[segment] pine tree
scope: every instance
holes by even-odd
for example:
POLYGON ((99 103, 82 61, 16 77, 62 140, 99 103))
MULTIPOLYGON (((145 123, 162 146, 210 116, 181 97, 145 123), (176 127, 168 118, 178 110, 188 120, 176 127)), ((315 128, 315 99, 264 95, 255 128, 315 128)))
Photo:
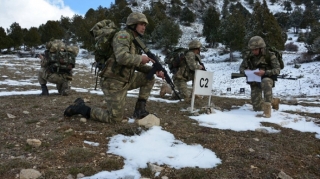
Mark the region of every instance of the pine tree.
POLYGON ((12 46, 13 44, 14 49, 20 48, 20 47, 23 43, 23 31, 21 27, 18 23, 14 22, 14 24, 13 22, 8 30, 8 36, 12 39, 13 43, 12 46))
POLYGON ((179 5, 175 5, 173 4, 171 9, 169 11, 170 16, 177 18, 178 17, 181 15, 181 11, 182 11, 180 6, 179 5))
POLYGON ((265 0, 263 0, 263 4, 261 5, 258 1, 255 5, 253 13, 251 18, 248 24, 247 31, 247 35, 246 37, 247 41, 253 36, 257 36, 255 35, 261 36, 268 45, 273 46, 280 50, 284 50, 284 44, 286 40, 285 32, 283 32, 280 26, 277 21, 273 15, 270 11, 267 5, 265 0))
POLYGON ((316 23, 318 19, 319 14, 317 14, 317 7, 314 5, 310 5, 309 7, 308 5, 303 13, 303 18, 301 19, 303 19, 301 23, 300 28, 306 28, 311 26, 311 24, 316 23))
POLYGON ((63 39, 65 34, 65 33, 64 29, 60 26, 60 22, 58 21, 54 21, 50 20, 48 21, 47 21, 45 25, 41 26, 39 29, 41 33, 41 39, 42 43, 46 43, 46 42, 50 41, 51 38, 58 39, 63 39))
POLYGON ((173 46, 177 45, 178 41, 182 34, 182 32, 180 29, 179 25, 168 19, 165 19, 158 25, 152 33, 152 38, 155 43, 155 47, 157 48, 161 48, 163 47, 166 49, 168 49, 173 46))
POLYGON ((312 45, 313 44, 315 39, 319 37, 320 37, 320 23, 318 22, 311 25, 310 33, 309 31, 306 35, 306 42, 308 45, 312 45))
POLYGON ((229 2, 229 0, 224 0, 221 13, 222 14, 222 18, 224 18, 228 16, 229 14, 228 8, 229 2))
POLYGON ((203 16, 202 15, 203 25, 203 36, 205 36, 206 40, 210 47, 213 47, 214 43, 218 42, 219 40, 218 29, 220 25, 220 18, 219 20, 220 15, 216 10, 214 7, 209 7, 205 12, 203 16))
POLYGON ((289 15, 288 13, 280 12, 278 13, 277 13, 274 15, 278 23, 281 27, 284 31, 285 30, 288 29, 290 24, 289 23, 289 15))
POLYGON ((182 8, 184 9, 182 10, 180 19, 181 21, 186 23, 186 25, 188 25, 193 22, 194 22, 196 17, 194 13, 187 7, 184 7, 186 8, 182 8))
POLYGON ((39 31, 38 33, 38 28, 34 27, 31 27, 29 30, 28 29, 24 38, 24 42, 27 47, 33 47, 37 46, 41 44, 41 37, 39 31))
POLYGON ((245 42, 243 37, 245 36, 245 28, 244 23, 245 25, 245 19, 241 12, 238 10, 234 10, 234 12, 225 18, 221 20, 221 24, 219 28, 219 33, 222 43, 222 44, 226 45, 226 47, 230 48, 231 53, 236 50, 240 50, 241 51, 244 47, 245 42))
POLYGON ((303 20, 303 11, 301 7, 295 7, 294 11, 291 14, 289 20, 290 18, 290 25, 294 27, 295 29, 294 31, 297 35, 298 31, 298 30, 303 20))
POLYGON ((249 41, 250 38, 259 34, 262 32, 262 27, 264 19, 261 16, 262 12, 261 11, 261 4, 258 0, 254 5, 252 15, 251 13, 251 18, 249 18, 248 22, 247 20, 246 29, 245 41, 249 41))
POLYGON ((9 49, 13 44, 11 43, 13 43, 12 39, 8 37, 4 29, 5 28, 0 27, 0 52, 3 51, 1 50, 6 48, 9 49))
POLYGON ((288 11, 287 12, 287 13, 291 11, 292 11, 292 9, 291 2, 289 1, 284 1, 283 5, 284 3, 284 10, 288 11))

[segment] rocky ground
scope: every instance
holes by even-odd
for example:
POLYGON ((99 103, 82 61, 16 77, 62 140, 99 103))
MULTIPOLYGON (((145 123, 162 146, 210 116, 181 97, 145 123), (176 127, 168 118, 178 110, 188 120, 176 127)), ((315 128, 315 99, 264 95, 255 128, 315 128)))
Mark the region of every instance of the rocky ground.
MULTIPOLYGON (((139 135, 141 128, 134 123, 107 124, 89 120, 85 121, 79 116, 68 118, 63 117, 63 110, 78 97, 85 98, 90 106, 105 107, 104 100, 101 95, 73 91, 69 96, 62 96, 52 93, 46 97, 35 95, 0 96, 0 178, 7 179, 18 178, 22 169, 34 169, 42 174, 40 178, 52 179, 75 178, 80 173, 86 176, 92 175, 103 170, 120 170, 123 166, 124 159, 118 156, 107 154, 108 146, 108 137, 118 134, 131 135, 139 135), (27 139, 38 139, 42 144, 37 147, 37 141, 33 144, 28 144, 27 139), (96 142, 101 145, 93 146, 84 143, 84 140, 96 142)), ((189 113, 180 109, 188 107, 184 102, 168 103, 149 101, 147 108, 150 112, 158 114, 163 128, 174 135, 176 139, 180 140, 187 144, 199 144, 208 149, 212 150, 223 162, 215 168, 209 169, 191 168, 175 169, 165 165, 160 175, 155 177, 153 171, 148 168, 139 170, 143 177, 149 178, 159 178, 166 176, 171 179, 199 178, 203 179, 222 178, 228 179, 253 178, 270 179, 278 178, 280 172, 284 172, 281 176, 287 175, 293 178, 301 178, 316 179, 320 177, 320 140, 315 138, 314 133, 296 131, 270 123, 263 123, 264 126, 271 126, 282 131, 280 133, 270 134, 252 131, 238 132, 230 130, 221 130, 194 125, 195 121, 189 119, 189 113)), ((80 70, 85 67, 79 66, 79 70, 76 71, 72 83, 72 87, 94 87, 94 77, 92 73, 80 70)), ((211 101, 218 101, 214 104, 224 110, 228 110, 235 105, 242 105, 251 101, 244 99, 236 99, 220 97, 213 97, 211 101)), ((20 66, 19 70, 24 72, 23 74, 14 72, 11 68, 2 65, 0 72, 8 76, 15 75, 15 78, 25 78, 36 76, 36 70, 20 66)), ((128 97, 126 105, 125 116, 131 116, 137 98, 128 97)), ((17 90, 17 87, 1 84, 0 89, 6 91, 17 90)), ((39 87, 34 85, 20 86, 18 90, 39 89, 39 87)), ((207 98, 197 100, 195 106, 206 106, 207 98)), ((301 115, 309 116, 320 119, 320 113, 301 113, 301 115)), ((307 106, 320 106, 306 102, 301 105, 307 106)), ((298 113, 295 111, 286 111, 290 113, 298 113)), ((51 91, 55 88, 49 87, 51 91)), ((37 83, 35 78, 33 83, 37 83)))

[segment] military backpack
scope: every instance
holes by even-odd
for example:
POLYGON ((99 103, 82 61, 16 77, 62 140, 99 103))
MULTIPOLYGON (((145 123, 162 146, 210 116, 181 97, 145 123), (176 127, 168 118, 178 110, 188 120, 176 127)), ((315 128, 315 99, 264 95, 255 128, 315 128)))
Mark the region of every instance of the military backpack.
POLYGON ((107 61, 106 60, 110 58, 113 53, 112 42, 114 36, 119 30, 115 25, 113 21, 108 19, 103 20, 98 22, 91 28, 90 33, 94 38, 95 42, 94 48, 95 62, 102 64, 103 64, 107 61))
POLYGON ((267 63, 271 63, 271 57, 269 53, 269 51, 274 53, 278 60, 280 65, 281 70, 282 69, 284 68, 284 64, 282 56, 282 52, 276 49, 275 47, 267 46, 266 51, 267 55, 266 56, 267 63))
POLYGON ((48 67, 51 72, 64 73, 69 73, 75 66, 76 56, 78 55, 79 49, 77 46, 68 46, 63 42, 60 40, 55 39, 57 40, 52 40, 46 44, 45 56, 44 60, 41 61, 41 66, 44 67, 48 67))
POLYGON ((183 47, 179 48, 178 48, 168 53, 163 61, 167 64, 170 71, 170 73, 175 74, 178 70, 182 62, 186 60, 185 56, 188 51, 188 49, 186 48, 181 48, 183 47))

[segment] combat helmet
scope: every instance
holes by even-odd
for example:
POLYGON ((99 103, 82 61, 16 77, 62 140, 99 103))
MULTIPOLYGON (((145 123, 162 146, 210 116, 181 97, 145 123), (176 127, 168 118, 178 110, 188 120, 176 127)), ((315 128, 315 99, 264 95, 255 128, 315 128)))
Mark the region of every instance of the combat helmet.
POLYGON ((148 21, 146 17, 143 13, 136 12, 132 12, 127 18, 126 25, 129 26, 136 24, 140 22, 146 22, 144 23, 148 24, 148 21))
POLYGON ((200 41, 196 40, 192 40, 189 44, 189 49, 192 49, 201 48, 202 45, 200 41))
POLYGON ((265 41, 259 36, 255 36, 251 38, 248 43, 248 48, 251 50, 255 49, 262 48, 266 47, 265 41))

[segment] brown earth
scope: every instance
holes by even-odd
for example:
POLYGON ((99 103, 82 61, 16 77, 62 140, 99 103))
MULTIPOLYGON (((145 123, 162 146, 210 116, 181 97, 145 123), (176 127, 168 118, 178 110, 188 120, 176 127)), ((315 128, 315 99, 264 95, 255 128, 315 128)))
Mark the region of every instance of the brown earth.
MULTIPOLYGON (((85 123, 80 121, 80 116, 68 118, 63 117, 63 111, 68 106, 78 97, 89 99, 88 105, 93 106, 104 107, 104 101, 101 95, 73 91, 69 96, 62 96, 55 94, 45 97, 34 95, 0 96, 0 105, 0 179, 16 179, 21 169, 34 168, 42 173, 42 178, 50 179, 65 178, 70 174, 74 177, 79 173, 89 176, 104 170, 108 171, 122 169, 124 159, 118 156, 107 154, 109 137, 117 134, 132 135, 138 135, 141 130, 136 124, 121 123, 117 124, 107 124, 89 120, 85 123), (26 139, 39 139, 42 143, 40 147, 36 148, 26 144, 26 139), (85 144, 84 140, 100 143, 98 147, 85 144)), ((238 132, 230 130, 221 130, 194 125, 195 121, 189 118, 189 113, 180 110, 189 106, 182 102, 176 103, 167 103, 148 101, 147 110, 157 114, 161 119, 161 124, 164 129, 174 135, 176 139, 188 144, 199 144, 213 151, 223 162, 215 168, 209 169, 190 168, 174 169, 164 165, 165 170, 157 177, 148 169, 140 169, 142 177, 160 178, 165 175, 171 179, 201 178, 208 179, 216 178, 223 179, 253 178, 272 179, 276 178, 281 171, 294 178, 302 178, 315 179, 320 178, 320 140, 315 138, 315 133, 297 131, 270 123, 263 123, 264 126, 271 126, 281 131, 280 133, 267 134, 253 131, 238 132), (255 150, 250 153, 249 148, 255 150)), ((95 75, 85 70, 80 70, 87 67, 79 65, 75 71, 72 87, 87 88, 94 88, 95 75)), ((15 75, 15 79, 32 78, 36 84, 36 69, 24 66, 17 67, 23 74, 15 73, 15 69, 5 66, 0 67, 1 73, 11 78, 15 75)), ((251 101, 247 100, 217 97, 212 97, 212 101, 216 101, 215 105, 223 110, 229 110, 235 106, 240 106, 251 101)), ((0 91, 40 89, 37 85, 29 85, 17 87, 0 84, 0 91)), ((132 116, 136 99, 128 96, 126 105, 125 116, 132 116)), ((196 107, 206 106, 208 98, 196 100, 196 107)), ((320 113, 301 113, 301 115, 320 119, 320 113)), ((295 111, 288 111, 288 113, 298 113, 295 111)), ((312 104, 303 103, 306 107, 312 104)), ((5 77, 0 77, 1 82, 5 77)), ((51 91, 55 87, 49 87, 51 91)), ((320 105, 311 105, 320 107, 320 105)))

